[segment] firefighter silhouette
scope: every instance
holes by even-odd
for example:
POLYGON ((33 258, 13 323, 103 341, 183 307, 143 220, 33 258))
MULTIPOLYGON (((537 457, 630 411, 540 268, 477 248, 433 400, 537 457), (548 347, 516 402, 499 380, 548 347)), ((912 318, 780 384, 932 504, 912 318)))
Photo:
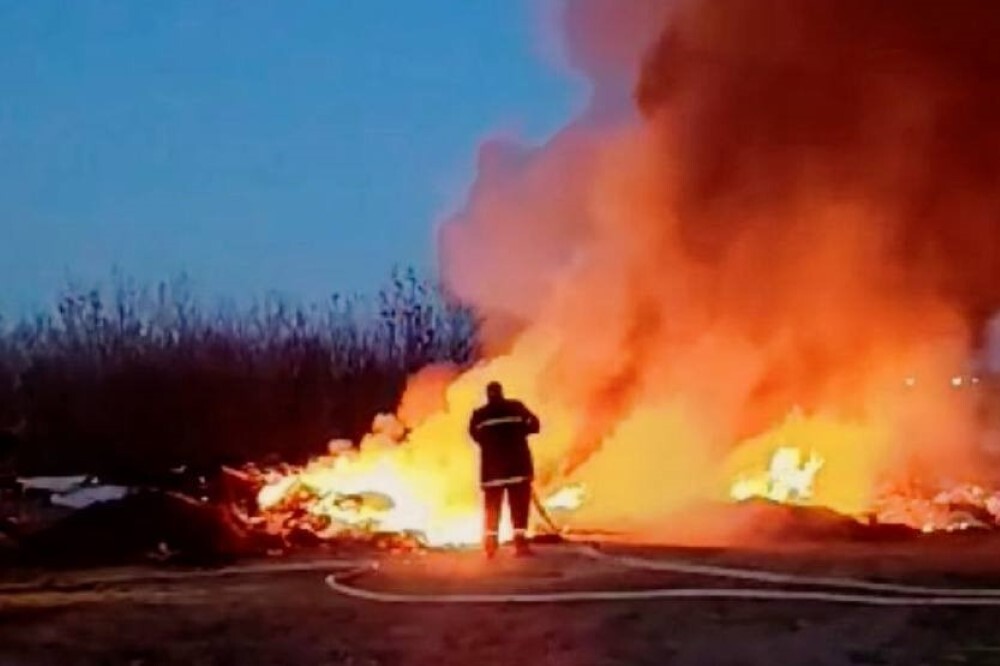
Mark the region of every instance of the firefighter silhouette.
POLYGON ((480 478, 484 504, 484 528, 483 545, 488 557, 495 555, 499 541, 499 526, 502 506, 506 495, 511 521, 513 525, 515 549, 518 555, 529 555, 530 551, 526 538, 526 533, 531 502, 534 471, 532 456, 528 444, 528 436, 539 432, 541 426, 538 419, 522 402, 506 398, 501 383, 493 381, 486 388, 487 403, 473 412, 469 425, 469 432, 481 451, 480 478))

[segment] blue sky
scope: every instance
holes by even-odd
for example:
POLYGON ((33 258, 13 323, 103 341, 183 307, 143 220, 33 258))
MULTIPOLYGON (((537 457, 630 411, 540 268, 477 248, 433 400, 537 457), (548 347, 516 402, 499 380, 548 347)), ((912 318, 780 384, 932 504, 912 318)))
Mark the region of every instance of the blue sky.
POLYGON ((107 280, 114 266, 144 283, 186 272, 202 296, 242 298, 274 291, 308 302, 338 290, 374 290, 395 262, 432 266, 434 222, 459 200, 470 179, 476 146, 489 132, 514 132, 536 141, 558 128, 582 102, 584 91, 545 57, 537 7, 529 0, 308 0, 284 1, 185 0, 149 2, 73 0, 0 0, 0 313, 44 306, 67 281, 107 280))

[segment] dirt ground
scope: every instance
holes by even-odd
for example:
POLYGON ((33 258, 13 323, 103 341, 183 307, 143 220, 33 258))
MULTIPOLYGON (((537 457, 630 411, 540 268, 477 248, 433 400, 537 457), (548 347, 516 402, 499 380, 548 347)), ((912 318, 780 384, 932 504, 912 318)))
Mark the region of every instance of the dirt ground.
MULTIPOLYGON (((759 602, 708 600, 668 600, 520 606, 500 605, 385 605, 338 596, 325 586, 323 571, 246 574, 212 578, 116 581, 111 576, 148 577, 152 569, 58 573, 8 572, 0 586, 0 666, 100 664, 154 665, 347 664, 561 665, 664 664, 725 666, 767 664, 823 666, 845 664, 1000 664, 1000 609, 879 608, 809 602, 759 602)), ((628 571, 608 562, 585 558, 565 547, 552 546, 530 561, 506 556, 488 566, 477 553, 439 553, 384 556, 382 570, 355 582, 360 587, 401 592, 534 591, 710 586, 734 583, 655 572, 628 571)), ((832 550, 828 545, 785 550, 781 553, 607 548, 648 557, 682 556, 687 560, 924 583, 1000 587, 1000 549, 993 540, 902 547, 854 546, 832 550)))

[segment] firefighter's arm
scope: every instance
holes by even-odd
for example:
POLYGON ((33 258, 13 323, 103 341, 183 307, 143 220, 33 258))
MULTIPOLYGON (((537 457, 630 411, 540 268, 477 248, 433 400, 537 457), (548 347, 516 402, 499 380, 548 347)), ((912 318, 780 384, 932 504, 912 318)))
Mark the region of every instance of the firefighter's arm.
POLYGON ((528 434, 538 434, 540 431, 540 422, 537 416, 522 404, 521 406, 522 412, 522 418, 524 421, 528 434))
POLYGON ((469 436, 478 444, 480 443, 478 435, 479 420, 478 414, 474 413, 469 422, 468 429, 469 436))

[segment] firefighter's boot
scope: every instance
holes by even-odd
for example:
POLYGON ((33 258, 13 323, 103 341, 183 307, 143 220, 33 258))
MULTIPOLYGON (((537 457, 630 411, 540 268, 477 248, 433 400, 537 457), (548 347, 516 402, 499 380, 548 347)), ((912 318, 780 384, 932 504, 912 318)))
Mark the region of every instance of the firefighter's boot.
POLYGON ((483 548, 486 558, 490 560, 495 558, 499 545, 497 536, 493 535, 489 535, 484 538, 483 544, 483 548))

